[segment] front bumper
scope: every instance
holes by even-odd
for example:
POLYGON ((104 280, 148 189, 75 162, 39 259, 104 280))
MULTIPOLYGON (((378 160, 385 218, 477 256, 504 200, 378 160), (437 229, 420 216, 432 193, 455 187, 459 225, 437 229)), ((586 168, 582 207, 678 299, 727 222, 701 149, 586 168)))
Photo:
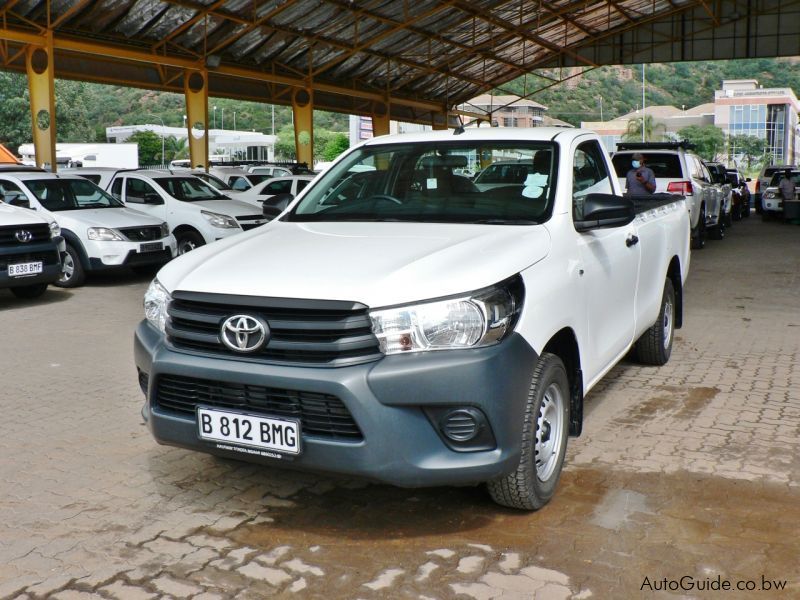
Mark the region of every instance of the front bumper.
POLYGON ((89 268, 94 271, 117 268, 135 265, 162 264, 167 262, 177 254, 175 237, 171 234, 166 237, 152 242, 104 241, 84 241, 85 248, 89 257, 89 268), (162 244, 162 250, 141 252, 143 244, 162 244))
POLYGON ((247 362, 189 354, 172 349, 161 334, 143 320, 135 334, 135 360, 147 398, 142 413, 155 439, 160 443, 275 466, 340 473, 407 487, 477 483, 510 473, 518 466, 524 412, 531 379, 538 356, 522 337, 515 333, 498 345, 479 349, 390 356, 371 363, 335 368, 297 367, 247 362), (158 378, 162 374, 334 395, 343 402, 364 435, 359 441, 335 440, 303 434, 301 455, 294 457, 270 458, 221 449, 215 443, 199 440, 195 415, 174 413, 159 406, 155 397, 158 378), (482 412, 492 432, 493 448, 484 450, 452 450, 429 415, 442 407, 471 407, 482 412))
POLYGON ((58 236, 49 241, 9 247, 0 247, 0 288, 21 287, 43 283, 52 283, 59 279, 62 272, 63 252, 65 248, 63 237, 58 236), (27 262, 39 262, 43 263, 42 272, 37 274, 11 277, 8 274, 8 265, 27 262))

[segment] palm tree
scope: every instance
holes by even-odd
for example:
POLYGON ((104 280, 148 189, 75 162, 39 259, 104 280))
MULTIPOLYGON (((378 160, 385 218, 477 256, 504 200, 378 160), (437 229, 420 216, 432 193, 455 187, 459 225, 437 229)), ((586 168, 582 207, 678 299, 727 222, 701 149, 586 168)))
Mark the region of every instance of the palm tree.
POLYGON ((653 116, 645 114, 644 117, 639 117, 628 121, 626 132, 623 136, 623 140, 628 141, 643 141, 642 131, 644 128, 644 141, 661 141, 664 137, 666 133, 666 126, 662 123, 655 122, 653 116))

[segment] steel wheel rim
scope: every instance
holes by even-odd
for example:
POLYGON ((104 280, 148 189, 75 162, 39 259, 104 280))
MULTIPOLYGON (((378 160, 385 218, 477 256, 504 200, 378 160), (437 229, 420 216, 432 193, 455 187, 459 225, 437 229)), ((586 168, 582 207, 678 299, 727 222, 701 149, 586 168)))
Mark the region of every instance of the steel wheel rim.
POLYGON ((669 299, 665 302, 663 318, 663 346, 665 350, 670 346, 673 330, 673 304, 669 299))
POLYGON ((561 442, 565 425, 564 420, 564 398, 561 390, 556 383, 551 383, 546 390, 541 401, 537 422, 534 462, 538 478, 542 481, 547 481, 554 473, 558 464, 562 447, 561 442))
POLYGON ((75 269, 75 265, 72 257, 68 252, 64 258, 63 265, 63 270, 58 282, 64 283, 68 281, 73 277, 75 269))
POLYGON ((182 255, 191 251, 197 248, 197 244, 190 240, 183 240, 178 247, 178 255, 182 255))

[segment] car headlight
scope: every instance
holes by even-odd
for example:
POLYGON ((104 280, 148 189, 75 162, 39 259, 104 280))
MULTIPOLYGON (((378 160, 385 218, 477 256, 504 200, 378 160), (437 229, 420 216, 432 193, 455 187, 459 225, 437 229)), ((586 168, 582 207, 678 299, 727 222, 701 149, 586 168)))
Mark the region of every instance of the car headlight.
POLYGON ((373 331, 378 339, 381 351, 387 355, 410 352, 482 347, 497 343, 512 331, 522 305, 523 288, 521 278, 517 277, 498 285, 459 297, 394 308, 370 311, 373 331))
POLYGON ((125 239, 118 233, 111 229, 103 227, 93 227, 87 229, 87 236, 89 240, 96 241, 125 241, 125 239))
POLYGON ((212 226, 222 228, 240 228, 236 220, 226 215, 221 214, 208 211, 201 211, 201 213, 209 222, 212 226))
POLYGON ((162 223, 160 227, 160 233, 162 238, 167 237, 170 233, 169 227, 167 223, 162 223))
POLYGON ((50 233, 51 239, 61 235, 61 228, 57 222, 54 221, 49 223, 50 233))
POLYGON ((768 199, 771 199, 776 197, 776 193, 773 191, 767 191, 764 193, 764 197, 768 199))
POLYGON ((167 314, 167 309, 171 298, 170 294, 157 279, 153 279, 144 296, 144 310, 146 319, 157 329, 161 332, 165 333, 167 314))

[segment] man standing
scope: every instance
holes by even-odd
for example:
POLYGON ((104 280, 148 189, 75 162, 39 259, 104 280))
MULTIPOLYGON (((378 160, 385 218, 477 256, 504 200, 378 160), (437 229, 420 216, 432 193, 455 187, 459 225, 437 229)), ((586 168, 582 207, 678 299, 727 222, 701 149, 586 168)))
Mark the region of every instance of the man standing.
POLYGON ((656 179, 653 171, 645 166, 645 160, 642 154, 636 153, 632 155, 632 167, 626 175, 626 195, 645 195, 654 193, 656 189, 656 179))
POLYGON ((794 180, 792 177, 792 171, 788 168, 785 172, 783 177, 779 183, 779 189, 784 205, 784 211, 785 209, 785 203, 790 202, 795 200, 795 191, 796 185, 794 180))

